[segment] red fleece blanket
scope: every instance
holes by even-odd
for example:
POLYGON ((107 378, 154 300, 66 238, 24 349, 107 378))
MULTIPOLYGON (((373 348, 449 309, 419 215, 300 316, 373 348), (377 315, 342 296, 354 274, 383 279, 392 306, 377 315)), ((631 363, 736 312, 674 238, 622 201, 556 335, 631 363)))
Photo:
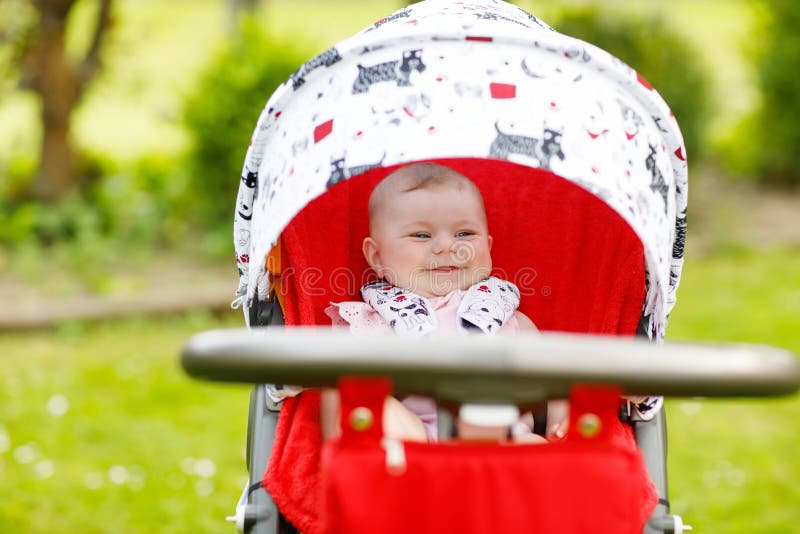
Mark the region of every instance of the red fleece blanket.
POLYGON ((284 516, 303 533, 312 534, 323 532, 323 526, 320 521, 322 506, 322 493, 320 464, 322 441, 319 424, 319 402, 320 396, 318 390, 309 390, 296 397, 286 399, 281 411, 269 463, 263 477, 263 484, 284 516))
MULTIPOLYGON (((471 178, 483 193, 493 245, 494 274, 517 284, 522 297, 520 308, 541 330, 627 335, 635 333, 645 294, 643 246, 624 220, 599 199, 579 187, 548 172, 499 161, 452 159, 437 161, 471 178)), ((334 186, 298 215, 282 234, 282 287, 286 325, 331 324, 324 311, 331 301, 356 300, 358 288, 372 276, 361 254, 361 243, 368 230, 367 201, 372 188, 394 168, 376 169, 334 186)), ((321 439, 318 421, 319 395, 310 391, 285 401, 263 484, 285 516, 307 534, 322 532, 320 517, 322 502, 320 466, 321 439)))

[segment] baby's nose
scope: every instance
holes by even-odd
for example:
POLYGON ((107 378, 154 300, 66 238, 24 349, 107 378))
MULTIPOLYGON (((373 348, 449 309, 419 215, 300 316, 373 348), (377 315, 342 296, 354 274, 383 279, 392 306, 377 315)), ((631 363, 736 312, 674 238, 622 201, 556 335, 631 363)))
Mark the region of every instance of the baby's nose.
POLYGON ((454 240, 448 236, 438 236, 433 239, 432 246, 433 252, 437 254, 450 251, 452 248, 454 240))

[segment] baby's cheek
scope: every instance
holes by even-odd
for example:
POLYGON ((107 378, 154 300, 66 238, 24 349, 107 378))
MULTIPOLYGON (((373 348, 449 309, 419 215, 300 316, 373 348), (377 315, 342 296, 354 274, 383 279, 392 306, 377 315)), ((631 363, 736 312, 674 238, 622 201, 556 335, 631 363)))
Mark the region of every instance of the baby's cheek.
POLYGON ((453 255, 455 260, 460 264, 466 264, 471 262, 475 260, 476 256, 476 249, 472 244, 467 242, 462 242, 464 243, 459 243, 454 246, 453 255))

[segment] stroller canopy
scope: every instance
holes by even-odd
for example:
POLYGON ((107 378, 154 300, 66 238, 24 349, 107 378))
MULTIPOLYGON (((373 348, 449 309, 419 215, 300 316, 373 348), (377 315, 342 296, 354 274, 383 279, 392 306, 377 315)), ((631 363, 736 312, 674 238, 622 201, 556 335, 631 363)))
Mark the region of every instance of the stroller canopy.
MULTIPOLYGON (((525 251, 536 243, 561 238, 552 248, 575 247, 586 252, 577 256, 583 277, 597 269, 616 281, 622 268, 641 281, 641 299, 637 305, 653 339, 662 339, 681 273, 686 220, 687 166, 682 138, 674 116, 659 95, 637 72, 603 50, 557 32, 519 7, 497 1, 452 2, 429 0, 397 11, 304 64, 272 95, 261 114, 246 157, 237 200, 234 235, 240 272, 239 300, 264 299, 269 280, 264 259, 288 226, 300 225, 294 233, 329 244, 344 240, 346 259, 360 255, 360 239, 365 236, 366 199, 373 186, 396 166, 417 161, 439 161, 474 180, 484 195, 492 234, 496 234, 503 212, 521 212, 504 232, 517 236, 506 240, 525 251), (351 210, 358 222, 347 236, 336 223, 326 228, 326 221, 336 217, 337 209, 351 210), (605 256, 639 254, 616 265, 596 256, 601 248, 605 256), (314 221, 297 222, 305 206, 317 206, 314 221), (629 234, 637 243, 624 247, 629 234), (599 241, 596 237, 600 227, 607 227, 599 241), (328 197, 345 204, 330 205, 328 197)), ((500 252, 499 266, 514 263, 517 252, 500 252)))

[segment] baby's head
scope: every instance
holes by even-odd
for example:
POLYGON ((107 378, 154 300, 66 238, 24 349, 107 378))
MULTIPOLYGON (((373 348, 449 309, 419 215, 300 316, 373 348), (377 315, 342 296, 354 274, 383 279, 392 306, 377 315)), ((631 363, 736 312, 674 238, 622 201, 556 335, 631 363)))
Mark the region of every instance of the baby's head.
POLYGON ((443 296, 454 290, 463 290, 489 276, 492 266, 490 251, 492 239, 488 232, 487 221, 482 198, 478 188, 467 178, 449 168, 433 163, 418 163, 403 167, 393 172, 377 185, 369 199, 370 236, 363 241, 363 250, 366 260, 379 277, 394 285, 427 297, 443 296))

